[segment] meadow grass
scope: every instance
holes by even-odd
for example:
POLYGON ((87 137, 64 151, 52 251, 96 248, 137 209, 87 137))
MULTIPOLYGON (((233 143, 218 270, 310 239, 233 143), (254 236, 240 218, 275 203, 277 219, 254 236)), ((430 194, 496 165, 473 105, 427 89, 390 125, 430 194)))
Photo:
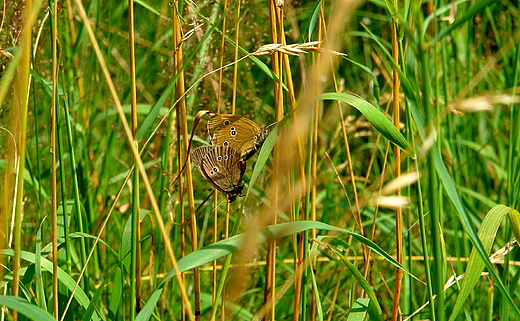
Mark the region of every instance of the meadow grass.
POLYGON ((92 1, 7 2, 3 4, 0 95, 2 192, 0 230, 0 268, 2 318, 9 320, 330 320, 520 320, 518 283, 520 274, 515 238, 520 237, 520 217, 517 210, 520 197, 520 129, 516 122, 519 63, 518 1, 423 1, 359 0, 282 2, 92 1), (224 193, 216 192, 190 164, 189 151, 209 143, 206 112, 238 114, 271 131, 259 152, 246 165, 244 196, 229 204, 224 193))

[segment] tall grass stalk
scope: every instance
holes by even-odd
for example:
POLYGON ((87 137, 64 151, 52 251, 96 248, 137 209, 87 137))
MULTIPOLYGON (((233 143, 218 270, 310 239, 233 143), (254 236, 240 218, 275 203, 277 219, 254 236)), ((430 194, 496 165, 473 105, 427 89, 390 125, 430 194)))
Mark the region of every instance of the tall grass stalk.
POLYGON ((57 29, 57 1, 52 2, 52 53, 52 98, 50 116, 51 114, 50 129, 50 140, 51 162, 51 201, 52 233, 52 245, 53 267, 53 310, 54 316, 57 320, 59 317, 59 300, 58 289, 59 285, 57 275, 58 277, 58 213, 57 211, 58 207, 57 200, 58 196, 57 185, 57 173, 56 152, 57 148, 56 141, 57 122, 58 114, 57 110, 58 108, 57 100, 58 72, 57 29))
MULTIPOLYGON (((176 275, 182 297, 188 308, 188 314, 190 320, 194 320, 189 301, 182 285, 175 255, 168 236, 166 232, 164 223, 160 215, 160 211, 155 201, 148 177, 138 152, 133 144, 130 144, 132 152, 135 158, 137 165, 148 195, 150 197, 151 205, 156 216, 158 226, 163 238, 167 253, 171 262, 176 275)), ((102 55, 97 45, 93 31, 90 27, 85 11, 82 5, 79 1, 76 1, 76 5, 79 10, 80 15, 89 35, 89 39, 91 40, 101 67, 102 69, 118 112, 128 142, 132 142, 132 135, 130 129, 126 120, 118 97, 116 93, 114 85, 111 79, 102 55)))
MULTIPOLYGON (((174 45, 176 54, 174 57, 174 66, 175 74, 178 74, 176 85, 176 98, 180 99, 177 107, 179 111, 177 120, 179 123, 179 128, 183 138, 177 143, 182 146, 181 151, 185 152, 178 155, 181 160, 184 159, 183 155, 186 155, 186 160, 188 165, 185 170, 186 176, 186 194, 188 201, 188 207, 190 224, 191 244, 192 250, 196 251, 198 247, 197 219, 195 215, 194 196, 191 167, 189 166, 190 160, 188 146, 188 136, 186 102, 183 95, 185 91, 184 84, 184 74, 182 68, 184 62, 183 57, 181 29, 179 23, 179 15, 175 14, 173 19, 174 45)), ((193 272, 194 292, 194 313, 192 314, 190 304, 187 298, 183 298, 187 313, 191 321, 195 315, 196 320, 200 320, 200 271, 196 267, 193 272)), ((182 220, 180 224, 185 224, 182 220)), ((174 10, 174 13, 178 11, 174 10)))
MULTIPOLYGON (((18 67, 14 75, 13 92, 13 111, 14 115, 11 119, 11 128, 13 128, 13 136, 14 140, 9 145, 11 161, 6 164, 8 169, 15 169, 7 175, 15 174, 14 179, 9 178, 4 191, 7 195, 5 204, 6 214, 11 209, 14 217, 9 233, 10 246, 14 247, 14 255, 11 265, 13 273, 12 286, 12 296, 19 296, 20 274, 20 262, 22 238, 22 217, 24 209, 23 199, 24 193, 24 176, 26 160, 27 136, 27 117, 29 93, 30 84, 29 80, 32 42, 32 26, 35 18, 32 9, 32 3, 28 3, 23 13, 23 26, 21 37, 18 67), (6 205, 12 203, 12 208, 6 205)), ((13 309, 12 314, 13 319, 17 320, 18 316, 17 311, 13 309)))
MULTIPOLYGON (((445 320, 445 308, 443 287, 445 278, 444 258, 442 248, 441 232, 440 199, 438 178, 436 170, 434 166, 435 162, 435 149, 429 149, 427 157, 427 170, 428 204, 430 221, 431 243, 433 258, 433 274, 431 280, 436 298, 430 302, 434 308, 431 312, 431 318, 440 321, 445 320)), ((422 108, 424 109, 426 124, 426 134, 434 139, 438 130, 436 124, 436 115, 430 100, 431 95, 429 66, 430 62, 425 54, 426 45, 424 38, 420 37, 417 42, 418 46, 417 52, 422 68, 422 108)), ((419 15, 418 20, 419 25, 424 25, 423 20, 419 15)), ((424 35, 426 30, 420 30, 420 34, 424 35)))
MULTIPOLYGON (((393 84, 392 89, 392 102, 393 106, 392 110, 393 118, 393 122, 396 128, 400 128, 401 119, 400 114, 400 94, 401 90, 400 85, 399 75, 395 67, 392 71, 393 84)), ((397 206, 395 220, 396 230, 396 254, 397 260, 400 264, 404 264, 403 257, 403 227, 402 208, 397 206)), ((400 302, 404 273, 402 269, 396 269, 396 279, 394 293, 394 303, 392 309, 392 320, 395 321, 398 319, 400 313, 400 302)), ((400 48, 397 31, 397 23, 394 18, 392 18, 391 27, 392 31, 392 35, 391 39, 392 43, 392 58, 396 65, 400 65, 399 52, 400 48)), ((399 146, 394 146, 393 150, 395 159, 395 178, 399 179, 401 175, 401 152, 399 146)), ((396 197, 401 197, 401 190, 399 187, 396 191, 396 197)), ((395 0, 393 4, 397 11, 399 1, 395 0)))
MULTIPOLYGON (((139 172, 134 170, 132 181, 132 215, 131 236, 130 292, 130 320, 134 320, 141 308, 140 303, 141 298, 140 293, 141 283, 140 226, 140 213, 139 172)), ((135 149, 139 148, 137 137, 138 128, 137 111, 136 76, 135 56, 134 7, 134 0, 128 0, 128 6, 129 22, 128 26, 129 44, 128 43, 129 53, 130 87, 131 125, 132 129, 133 142, 135 149)))

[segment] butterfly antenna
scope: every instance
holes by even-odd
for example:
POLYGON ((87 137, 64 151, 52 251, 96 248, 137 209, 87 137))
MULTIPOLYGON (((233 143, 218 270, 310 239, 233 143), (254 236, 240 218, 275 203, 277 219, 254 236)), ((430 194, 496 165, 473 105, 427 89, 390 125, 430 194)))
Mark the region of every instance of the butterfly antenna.
POLYGON ((199 123, 201 118, 207 114, 214 114, 213 112, 206 110, 202 110, 197 113, 197 114, 194 120, 194 122, 188 145, 186 157, 184 161, 181 169, 171 184, 170 187, 174 185, 184 170, 187 164, 187 163, 190 153, 192 142, 194 135, 195 130, 199 123))
POLYGON ((264 130, 265 132, 270 133, 270 128, 274 126, 279 124, 281 122, 275 122, 265 127, 264 130))
POLYGON ((200 205, 196 208, 195 213, 196 214, 199 210, 208 200, 214 193, 214 191, 210 193, 209 193, 206 198, 202 201, 200 205))

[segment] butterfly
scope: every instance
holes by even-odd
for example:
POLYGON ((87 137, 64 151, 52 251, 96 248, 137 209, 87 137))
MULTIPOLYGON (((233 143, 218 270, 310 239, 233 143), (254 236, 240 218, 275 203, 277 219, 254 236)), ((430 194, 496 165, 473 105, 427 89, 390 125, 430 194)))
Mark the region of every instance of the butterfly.
POLYGON ((253 121, 243 117, 231 114, 213 114, 209 119, 207 125, 209 135, 211 139, 212 145, 232 146, 239 153, 241 161, 245 161, 252 157, 262 145, 269 133, 268 129, 263 129, 253 121))
POLYGON ((193 162, 206 181, 207 181, 216 189, 227 194, 228 202, 232 202, 241 194, 243 187, 242 177, 245 171, 246 163, 240 159, 240 154, 231 146, 216 145, 199 147, 192 151, 191 155, 193 162))

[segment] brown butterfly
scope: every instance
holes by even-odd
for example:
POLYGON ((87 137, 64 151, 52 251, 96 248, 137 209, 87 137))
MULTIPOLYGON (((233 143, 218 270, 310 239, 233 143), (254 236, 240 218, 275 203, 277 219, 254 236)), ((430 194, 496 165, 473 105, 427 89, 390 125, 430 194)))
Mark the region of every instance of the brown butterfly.
POLYGON ((227 194, 228 202, 233 202, 237 196, 240 196, 243 188, 242 176, 243 176, 246 166, 245 162, 240 160, 240 155, 233 147, 217 145, 199 147, 192 151, 191 156, 194 163, 198 170, 209 183, 216 189, 227 194))
POLYGON ((208 121, 207 128, 213 145, 217 145, 230 146, 237 150, 240 155, 240 160, 245 161, 254 155, 256 152, 262 145, 269 133, 268 129, 263 129, 253 121, 243 117, 231 114, 213 114, 208 121))

